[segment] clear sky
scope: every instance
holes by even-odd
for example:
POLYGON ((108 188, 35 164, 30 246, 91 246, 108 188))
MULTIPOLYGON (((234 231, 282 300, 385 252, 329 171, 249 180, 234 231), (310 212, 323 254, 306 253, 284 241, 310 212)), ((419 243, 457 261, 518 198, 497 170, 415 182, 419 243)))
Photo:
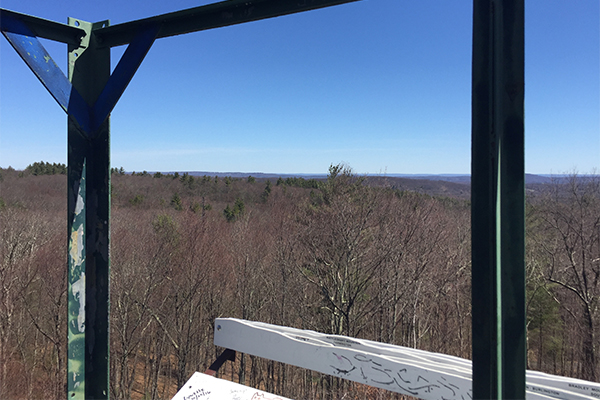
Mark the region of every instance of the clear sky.
MULTIPOLYGON (((112 165, 126 170, 299 173, 326 173, 329 164, 345 162, 360 174, 470 173, 470 125, 472 0, 365 0, 345 5, 229 27, 157 40, 111 115, 112 165)), ((600 2, 596 0, 526 0, 526 84, 525 89, 526 171, 539 174, 600 171, 600 2)), ((4 38, 0 38, 0 166, 22 169, 34 161, 66 162, 66 116, 4 38)), ((69 16, 93 22, 108 19, 114 24, 207 4, 207 0, 0 0, 0 7, 64 23, 69 16)), ((43 41, 59 66, 66 68, 66 45, 43 41)), ((112 49, 114 67, 125 47, 112 49)))

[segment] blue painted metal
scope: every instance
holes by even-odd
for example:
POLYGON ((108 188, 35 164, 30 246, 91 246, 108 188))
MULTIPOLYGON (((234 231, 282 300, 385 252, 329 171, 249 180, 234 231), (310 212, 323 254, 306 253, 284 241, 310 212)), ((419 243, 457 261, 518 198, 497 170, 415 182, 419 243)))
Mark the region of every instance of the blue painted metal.
POLYGON ((150 24, 143 28, 129 45, 112 74, 102 92, 94 104, 92 129, 94 130, 98 128, 110 114, 136 72, 155 40, 160 28, 160 24, 150 24))
POLYGON ((90 131, 90 114, 88 106, 81 96, 73 87, 63 72, 57 65, 38 39, 30 29, 20 20, 9 14, 2 13, 2 18, 3 24, 2 29, 5 37, 58 103, 68 114, 74 118, 85 133, 90 131))
POLYGON ((14 20, 19 20, 25 24, 34 34, 37 37, 74 45, 78 45, 83 37, 85 36, 85 32, 81 29, 56 22, 0 8, 0 29, 4 32, 23 33, 19 25, 14 24, 14 20))
POLYGON ((91 135, 96 131, 106 119, 118 101, 151 47, 160 29, 160 25, 155 23, 144 26, 128 47, 103 90, 95 102, 92 110, 60 69, 32 31, 18 16, 7 12, 2 12, 2 24, 3 34, 34 73, 67 114, 73 118, 80 126, 80 132, 86 136, 91 135))

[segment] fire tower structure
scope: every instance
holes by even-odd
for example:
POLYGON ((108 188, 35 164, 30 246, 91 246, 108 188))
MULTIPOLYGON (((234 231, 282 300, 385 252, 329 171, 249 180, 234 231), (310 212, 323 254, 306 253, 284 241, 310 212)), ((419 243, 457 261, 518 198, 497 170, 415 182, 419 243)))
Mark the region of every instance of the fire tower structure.
MULTIPOLYGON (((110 114, 147 53, 157 39, 352 2, 357 0, 230 0, 111 26, 108 21, 91 22, 69 17, 67 25, 0 8, 0 30, 68 116, 68 399, 109 399, 109 387, 110 171, 110 114), (64 74, 44 48, 38 37, 68 44, 68 74, 64 74), (112 75, 110 71, 111 47, 128 45, 112 75)), ((473 393, 475 398, 496 398, 521 399, 525 397, 526 336, 525 321, 524 206, 524 0, 475 0, 473 18, 472 87, 472 231, 473 393)))

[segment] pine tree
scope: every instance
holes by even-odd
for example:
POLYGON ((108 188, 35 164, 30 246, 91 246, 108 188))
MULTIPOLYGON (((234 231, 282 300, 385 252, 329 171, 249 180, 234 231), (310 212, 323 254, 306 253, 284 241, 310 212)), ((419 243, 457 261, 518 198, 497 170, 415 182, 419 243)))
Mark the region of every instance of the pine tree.
POLYGON ((265 188, 262 194, 261 195, 261 200, 264 202, 266 202, 272 190, 272 185, 270 181, 271 180, 267 180, 265 188))
POLYGON ((179 211, 183 210, 183 205, 182 200, 178 193, 174 193, 171 200, 171 206, 177 210, 179 211))

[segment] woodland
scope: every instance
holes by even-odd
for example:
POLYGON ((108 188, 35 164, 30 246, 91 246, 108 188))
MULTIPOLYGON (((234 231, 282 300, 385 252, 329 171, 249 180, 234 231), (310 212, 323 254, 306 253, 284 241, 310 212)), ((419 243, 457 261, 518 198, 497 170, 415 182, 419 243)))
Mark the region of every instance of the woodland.
MULTIPOLYGON (((222 350, 212 344, 216 317, 233 317, 384 342, 469 358, 471 353, 470 200, 398 189, 393 180, 368 181, 344 165, 331 165, 326 180, 241 178, 153 173, 125 173, 122 168, 112 170, 110 326, 110 396, 115 399, 170 399, 195 371, 205 371, 222 350)), ((22 171, 0 169, 0 399, 63 399, 66 392, 67 192, 64 166, 40 162, 22 171)), ((526 209, 527 227, 526 246, 528 369, 593 381, 600 380, 600 176, 573 174, 549 183, 528 187, 526 209)), ((294 399, 400 399, 399 395, 256 357, 238 354, 235 363, 226 363, 218 376, 294 399)))

